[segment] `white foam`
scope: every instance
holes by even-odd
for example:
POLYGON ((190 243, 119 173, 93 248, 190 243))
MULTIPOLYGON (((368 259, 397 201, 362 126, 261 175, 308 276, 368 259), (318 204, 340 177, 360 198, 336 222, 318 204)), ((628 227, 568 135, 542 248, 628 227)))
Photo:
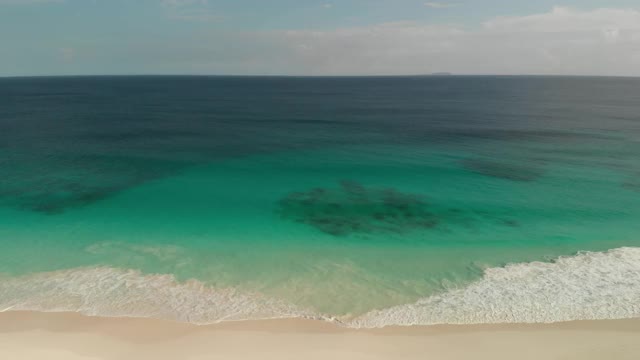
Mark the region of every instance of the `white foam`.
POLYGON ((311 314, 285 302, 269 298, 260 294, 253 294, 232 289, 220 289, 209 287, 198 281, 178 282, 172 275, 146 275, 136 271, 103 267, 101 268, 83 268, 61 271, 41 273, 25 276, 0 278, 0 309, 45 311, 50 312, 79 312, 88 315, 122 317, 149 317, 201 324, 206 324, 226 321, 299 317, 313 317, 311 314))
POLYGON ((147 275, 138 271, 109 268, 83 268, 13 277, 0 277, 0 308, 4 311, 30 310, 56 312, 78 312, 93 316, 149 317, 201 324, 254 319, 292 318, 299 317, 332 320, 349 327, 371 328, 395 325, 407 326, 414 325, 502 323, 542 323, 581 320, 615 319, 640 317, 640 248, 620 248, 606 252, 583 253, 570 257, 562 257, 551 263, 536 262, 516 264, 486 270, 483 278, 465 287, 424 298, 416 303, 377 310, 352 319, 337 319, 329 315, 321 316, 286 302, 255 293, 210 287, 198 281, 179 282, 172 275, 147 275))
POLYGON ((380 327, 392 325, 476 324, 495 323, 542 323, 583 320, 635 318, 640 316, 640 248, 619 248, 608 252, 592 253, 583 253, 570 257, 562 257, 552 263, 538 262, 515 264, 500 268, 487 269, 482 279, 468 286, 423 299, 414 304, 394 307, 368 313, 351 321, 350 325, 354 327, 380 327))

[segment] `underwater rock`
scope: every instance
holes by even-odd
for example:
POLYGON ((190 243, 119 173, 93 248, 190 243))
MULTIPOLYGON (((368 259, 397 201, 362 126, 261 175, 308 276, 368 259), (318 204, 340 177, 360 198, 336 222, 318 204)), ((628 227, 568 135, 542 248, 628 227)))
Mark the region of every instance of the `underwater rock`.
POLYGON ((512 219, 503 219, 502 222, 503 225, 511 227, 519 227, 520 225, 521 224, 517 221, 512 219))
POLYGON ((118 193, 150 181, 175 174, 190 164, 184 162, 159 159, 147 157, 108 155, 53 155, 44 162, 33 154, 0 159, 0 204, 47 215, 61 214, 66 211, 88 206, 113 196, 118 193))
POLYGON ((467 170, 473 172, 486 176, 519 182, 531 182, 536 180, 542 176, 543 174, 541 170, 533 167, 504 162, 499 162, 483 159, 466 159, 461 161, 462 166, 467 170))
POLYGON ((418 229, 431 229, 438 225, 439 221, 434 213, 429 209, 429 205, 417 195, 402 193, 394 189, 368 188, 356 182, 350 181, 342 181, 337 188, 318 188, 303 192, 293 192, 281 200, 278 205, 278 212, 284 218, 311 226, 325 233, 335 236, 345 236, 356 233, 371 233, 375 232, 402 233, 418 229))
POLYGON ((49 215, 54 215, 62 213, 69 209, 83 207, 102 200, 111 196, 119 190, 108 187, 95 187, 93 188, 73 189, 73 191, 68 191, 57 193, 52 193, 26 194, 21 197, 20 207, 29 210, 38 212, 49 215))
POLYGON ((635 177, 623 183, 622 182, 622 187, 629 190, 634 191, 640 192, 640 181, 637 179, 640 177, 635 177))

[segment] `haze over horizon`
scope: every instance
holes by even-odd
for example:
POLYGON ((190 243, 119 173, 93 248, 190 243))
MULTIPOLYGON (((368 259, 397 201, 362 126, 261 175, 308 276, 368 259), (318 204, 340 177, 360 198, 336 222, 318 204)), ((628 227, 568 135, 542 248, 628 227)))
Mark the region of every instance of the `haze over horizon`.
POLYGON ((539 1, 534 4, 521 1, 505 3, 495 0, 476 2, 467 0, 447 2, 370 0, 320 1, 273 0, 268 3, 255 0, 145 0, 133 2, 121 0, 0 0, 0 76, 65 75, 326 75, 415 75, 447 72, 455 74, 502 75, 573 75, 640 76, 640 6, 635 1, 539 1))

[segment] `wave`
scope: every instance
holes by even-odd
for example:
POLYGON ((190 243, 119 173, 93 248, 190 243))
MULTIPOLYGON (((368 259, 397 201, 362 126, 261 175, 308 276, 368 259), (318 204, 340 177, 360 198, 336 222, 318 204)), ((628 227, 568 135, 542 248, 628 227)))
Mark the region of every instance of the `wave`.
POLYGON ((207 324, 230 321, 284 318, 308 318, 334 321, 345 326, 357 328, 372 328, 396 325, 402 326, 446 324, 529 323, 544 323, 580 320, 615 319, 640 317, 640 248, 620 248, 604 252, 585 252, 574 256, 562 257, 551 263, 539 262, 513 264, 505 267, 487 269, 483 278, 469 285, 425 298, 415 303, 373 311, 354 318, 343 318, 319 314, 279 299, 274 299, 258 293, 245 292, 231 288, 214 288, 195 280, 180 283, 171 275, 150 275, 132 270, 124 270, 106 267, 84 268, 34 274, 17 277, 0 277, 0 310, 29 310, 55 312, 77 312, 94 316, 133 317, 148 317, 200 324, 207 324))
POLYGON ((425 298, 414 304, 398 306, 371 312, 351 321, 350 326, 369 328, 393 325, 407 326, 416 325, 458 324, 523 323, 546 323, 582 320, 619 319, 640 317, 640 248, 621 248, 603 252, 586 252, 570 257, 562 257, 551 263, 538 262, 514 264, 501 268, 489 268, 482 279, 465 287, 425 298))
POLYGON ((244 292, 231 288, 217 289, 195 280, 180 283, 171 275, 147 275, 135 270, 124 270, 107 267, 83 268, 34 274, 25 276, 0 278, 0 310, 27 310, 53 312, 76 312, 93 316, 126 317, 147 317, 199 324, 208 324, 226 321, 304 317, 312 317, 312 314, 285 302, 255 293, 244 292))

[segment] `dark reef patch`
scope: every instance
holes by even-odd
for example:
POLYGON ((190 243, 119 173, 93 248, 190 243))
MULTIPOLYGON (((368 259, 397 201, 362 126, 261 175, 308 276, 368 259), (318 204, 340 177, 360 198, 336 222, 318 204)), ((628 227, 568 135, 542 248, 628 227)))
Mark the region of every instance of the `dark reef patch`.
POLYGON ((622 185, 623 188, 633 191, 640 192, 640 181, 638 180, 631 180, 624 182, 622 185))
POLYGON ((501 221, 503 225, 511 227, 519 227, 520 225, 518 221, 511 219, 502 219, 501 221))
POLYGON ((0 191, 0 203, 21 209, 48 215, 57 215, 73 209, 85 207, 113 196, 121 192, 149 181, 176 173, 186 166, 182 163, 145 158, 83 155, 64 157, 51 156, 48 162, 37 161, 31 156, 8 158, 0 158, 0 191))
POLYGON ((97 187, 93 188, 78 189, 56 193, 34 193, 20 196, 20 201, 17 205, 21 208, 49 215, 54 215, 62 213, 69 209, 87 206, 112 196, 120 190, 116 188, 101 188, 97 187))
POLYGON ((436 227, 439 223, 439 219, 431 210, 429 204, 418 195, 402 193, 394 189, 386 188, 368 188, 359 183, 351 181, 342 181, 338 188, 317 188, 304 192, 293 192, 281 200, 278 205, 280 214, 283 218, 309 225, 325 233, 337 236, 344 236, 356 233, 402 233, 418 229, 430 229, 436 227))
POLYGON ((539 169, 532 167, 506 162, 501 162, 484 159, 466 159, 461 161, 461 165, 467 170, 473 172, 486 176, 519 182, 531 182, 536 180, 542 176, 543 172, 539 169))

